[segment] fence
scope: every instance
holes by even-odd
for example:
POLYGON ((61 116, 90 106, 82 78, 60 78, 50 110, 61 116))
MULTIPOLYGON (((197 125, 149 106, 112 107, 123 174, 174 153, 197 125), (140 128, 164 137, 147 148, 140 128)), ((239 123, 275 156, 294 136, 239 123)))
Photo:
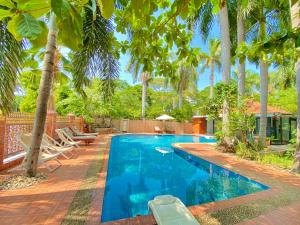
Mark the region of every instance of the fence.
MULTIPOLYGON (((22 113, 12 113, 6 116, 0 116, 0 170, 10 168, 20 163, 23 158, 15 157, 24 151, 22 147, 17 140, 17 136, 22 133, 28 133, 32 131, 34 120, 34 114, 22 113)), ((57 138, 56 134, 55 129, 68 126, 75 126, 82 130, 84 122, 82 117, 75 117, 72 113, 67 116, 57 116, 55 112, 53 113, 49 112, 47 115, 45 130, 47 134, 54 138, 57 138)))
POLYGON ((162 122, 164 121, 152 120, 112 120, 112 124, 114 128, 116 128, 121 131, 126 131, 130 133, 153 133, 154 131, 154 127, 157 126, 163 129, 166 127, 171 130, 173 131, 177 134, 189 134, 193 133, 193 128, 192 123, 183 123, 170 121, 162 122))

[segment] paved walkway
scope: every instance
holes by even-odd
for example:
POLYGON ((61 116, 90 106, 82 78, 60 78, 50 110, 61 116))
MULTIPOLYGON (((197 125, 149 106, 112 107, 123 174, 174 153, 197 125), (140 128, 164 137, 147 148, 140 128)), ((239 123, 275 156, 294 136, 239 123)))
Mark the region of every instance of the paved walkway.
MULTIPOLYGON (((63 164, 59 169, 52 173, 47 173, 46 169, 41 167, 41 171, 48 174, 48 179, 34 186, 18 190, 0 191, 0 225, 14 225, 33 224, 37 225, 60 224, 66 213, 70 204, 84 177, 88 168, 92 161, 97 160, 97 154, 99 154, 99 146, 103 140, 103 135, 94 142, 87 146, 81 146, 74 158, 67 160, 60 160, 63 164)), ((21 172, 14 169, 11 173, 21 172)))
MULTIPOLYGON (((94 198, 89 213, 88 225, 93 225, 100 224, 101 211, 105 184, 109 148, 105 149, 107 136, 100 136, 94 143, 88 146, 82 146, 78 153, 77 157, 69 160, 62 160, 63 166, 55 172, 48 174, 48 179, 35 186, 20 190, 0 191, 0 225, 17 225, 30 224, 39 225, 60 224, 66 213, 71 203, 76 192, 79 188, 90 164, 96 161, 99 153, 99 145, 101 145, 100 150, 105 151, 104 158, 104 167, 100 175, 97 183, 94 198)), ((243 204, 260 200, 269 199, 278 194, 284 193, 288 188, 294 188, 300 191, 300 177, 267 166, 259 165, 254 162, 238 159, 234 156, 227 154, 223 154, 214 150, 212 145, 198 144, 179 144, 177 146, 193 154, 232 170, 263 183, 269 185, 271 189, 257 193, 227 200, 189 207, 192 213, 196 216, 200 216, 243 204)), ((290 204, 275 209, 251 219, 244 221, 240 224, 247 225, 262 224, 269 225, 300 225, 300 201, 295 201, 290 204)), ((119 225, 123 224, 130 225, 154 225, 156 220, 151 216, 140 216, 131 219, 116 221, 112 223, 103 223, 103 225, 119 225)))

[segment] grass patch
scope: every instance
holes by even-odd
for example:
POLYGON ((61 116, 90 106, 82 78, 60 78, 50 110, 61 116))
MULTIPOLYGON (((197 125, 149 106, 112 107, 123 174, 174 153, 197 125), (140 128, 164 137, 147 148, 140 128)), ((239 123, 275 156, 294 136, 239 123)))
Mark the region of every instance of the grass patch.
POLYGON ((272 154, 265 154, 267 155, 263 155, 258 161, 264 164, 268 164, 276 166, 282 168, 287 169, 291 169, 293 165, 294 159, 284 155, 272 154))
POLYGON ((197 218, 199 222, 203 225, 231 225, 239 223, 245 220, 248 220, 271 211, 279 207, 286 206, 290 204, 295 201, 300 200, 300 193, 299 189, 292 188, 288 190, 288 191, 276 196, 272 196, 272 198, 262 199, 257 201, 242 205, 238 205, 233 207, 224 209, 208 214, 201 216, 197 218))
POLYGON ((96 161, 92 163, 88 169, 84 179, 71 204, 70 205, 67 213, 61 224, 64 225, 84 225, 86 222, 91 203, 92 203, 94 191, 95 191, 97 180, 98 182, 98 174, 103 164, 103 162, 102 158, 105 150, 100 150, 98 157, 96 161))

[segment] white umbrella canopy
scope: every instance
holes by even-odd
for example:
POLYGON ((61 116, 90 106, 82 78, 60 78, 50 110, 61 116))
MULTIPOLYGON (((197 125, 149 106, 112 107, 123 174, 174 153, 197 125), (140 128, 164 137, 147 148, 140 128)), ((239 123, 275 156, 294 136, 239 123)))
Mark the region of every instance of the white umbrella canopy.
POLYGON ((176 119, 168 115, 164 114, 156 118, 156 120, 165 120, 163 121, 168 120, 172 120, 176 119))

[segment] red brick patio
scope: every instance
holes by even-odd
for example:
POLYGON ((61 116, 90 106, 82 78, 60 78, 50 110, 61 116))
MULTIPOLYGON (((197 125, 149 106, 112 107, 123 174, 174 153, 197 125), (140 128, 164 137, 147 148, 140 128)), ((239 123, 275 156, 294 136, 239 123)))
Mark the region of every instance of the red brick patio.
MULTIPOLYGON (((105 184, 109 148, 105 148, 106 144, 106 136, 100 136, 95 143, 88 146, 82 146, 77 157, 69 160, 62 160, 63 166, 53 173, 48 174, 48 179, 34 186, 20 190, 0 191, 0 225, 29 224, 60 224, 66 213, 71 203, 76 192, 79 188, 90 164, 98 160, 97 155, 99 152, 99 145, 101 145, 100 151, 104 152, 104 167, 99 176, 91 208, 89 214, 88 224, 100 224, 101 210, 105 184)), ((256 201, 260 199, 267 199, 279 193, 284 192, 286 187, 300 188, 300 177, 271 167, 260 165, 254 162, 238 159, 234 156, 218 152, 214 150, 212 145, 198 144, 178 144, 177 146, 193 154, 200 156, 205 159, 263 183, 271 187, 269 190, 228 200, 189 207, 192 213, 197 216, 213 212, 218 210, 256 201)), ((280 225, 285 224, 293 225, 300 224, 300 201, 296 201, 286 206, 277 208, 267 213, 239 224, 276 224, 280 225)), ((140 217, 103 224, 109 225, 114 224, 151 225, 156 224, 152 216, 143 216, 140 217)), ((0 179, 6 176, 4 173, 0 179)), ((41 171, 46 171, 42 167, 41 171)))

